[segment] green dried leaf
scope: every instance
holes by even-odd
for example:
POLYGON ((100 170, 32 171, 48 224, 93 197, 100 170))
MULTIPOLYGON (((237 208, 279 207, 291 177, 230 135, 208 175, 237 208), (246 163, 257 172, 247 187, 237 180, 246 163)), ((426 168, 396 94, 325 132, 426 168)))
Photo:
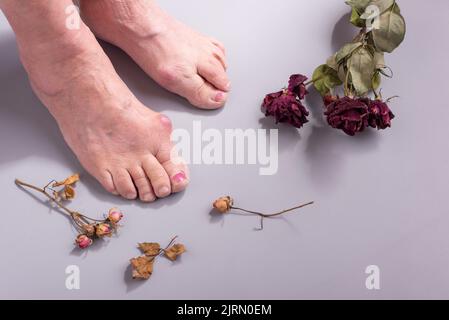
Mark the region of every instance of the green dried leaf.
MULTIPOLYGON (((395 0, 371 0, 368 5, 367 7, 372 6, 376 6, 379 10, 379 14, 381 14, 388 10, 389 9, 395 4, 395 0)), ((366 11, 366 8, 365 9, 366 11)))
POLYGON ((383 52, 374 51, 374 63, 376 67, 376 69, 382 69, 386 67, 385 57, 383 52))
POLYGON ((342 82, 338 76, 337 71, 325 64, 320 66, 314 71, 313 78, 315 88, 319 91, 322 96, 324 96, 330 92, 330 89, 342 84, 342 82))
POLYGON ((357 27, 362 28, 364 27, 366 23, 365 22, 364 20, 360 18, 360 14, 358 12, 355 8, 352 8, 352 10, 350 20, 351 24, 352 24, 357 27))
POLYGON ((347 58, 358 48, 362 46, 362 44, 361 42, 358 42, 354 43, 349 43, 343 46, 336 54, 335 59, 338 65, 339 64, 343 61, 343 60, 347 58))
POLYGON ((375 66, 373 57, 369 51, 364 48, 360 48, 352 54, 351 58, 348 62, 349 70, 351 77, 353 86, 356 91, 356 94, 362 96, 369 92, 372 88, 372 81, 374 74, 375 70, 375 66))
POLYGON ((363 13, 370 2, 372 0, 347 0, 346 3, 346 4, 350 6, 354 9, 358 11, 358 13, 363 13))
POLYGON ((375 72, 375 73, 372 80, 372 87, 375 91, 376 90, 380 87, 381 83, 381 77, 380 72, 375 72))
POLYGON ((381 15, 379 19, 379 28, 372 30, 373 39, 377 50, 390 53, 394 51, 403 41, 405 37, 406 31, 406 24, 404 19, 401 15, 393 11, 388 11, 381 15))

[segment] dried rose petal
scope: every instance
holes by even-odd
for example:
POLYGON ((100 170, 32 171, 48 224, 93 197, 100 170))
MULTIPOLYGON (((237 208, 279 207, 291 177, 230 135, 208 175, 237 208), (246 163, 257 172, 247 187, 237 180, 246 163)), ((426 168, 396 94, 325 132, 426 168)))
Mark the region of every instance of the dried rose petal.
POLYGON ((391 127, 391 122, 395 117, 395 116, 390 109, 386 103, 381 100, 375 99, 377 100, 368 100, 368 108, 369 114, 368 121, 370 126, 379 130, 383 130, 387 128, 391 127))
POLYGON ((301 128, 304 124, 308 122, 307 117, 310 114, 297 98, 296 94, 292 93, 287 90, 276 92, 277 93, 268 94, 265 98, 262 106, 262 110, 267 117, 270 116, 274 117, 277 123, 288 123, 297 128, 301 128))
POLYGON ((299 97, 300 100, 304 99, 308 92, 305 85, 305 80, 306 82, 308 78, 306 76, 299 74, 295 74, 290 77, 288 88, 288 91, 295 94, 299 97))
POLYGON ((329 104, 326 108, 325 114, 327 118, 328 123, 334 128, 343 130, 347 135, 353 136, 357 133, 363 131, 368 125, 368 105, 359 99, 354 99, 350 97, 343 97, 329 104))
POLYGON ((93 240, 87 236, 82 234, 77 237, 75 241, 79 248, 81 249, 85 249, 93 244, 93 240))
POLYGON ((114 208, 110 210, 108 214, 108 218, 111 222, 116 223, 120 222, 120 221, 123 217, 123 213, 118 209, 116 208, 114 208))

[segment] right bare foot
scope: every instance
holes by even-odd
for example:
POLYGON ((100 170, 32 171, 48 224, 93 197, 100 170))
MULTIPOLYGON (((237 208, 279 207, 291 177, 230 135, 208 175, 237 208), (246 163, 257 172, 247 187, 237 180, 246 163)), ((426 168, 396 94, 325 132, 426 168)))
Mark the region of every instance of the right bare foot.
POLYGON ((57 121, 65 139, 85 169, 97 179, 107 191, 120 195, 127 199, 134 199, 138 197, 145 202, 151 202, 155 200, 183 190, 188 184, 188 173, 185 165, 172 162, 170 156, 172 145, 170 139, 171 123, 168 118, 149 109, 140 103, 118 76, 113 67, 94 37, 84 26, 80 32, 69 32, 58 39, 47 43, 39 42, 38 44, 18 38, 22 61, 28 72, 33 89, 57 121))

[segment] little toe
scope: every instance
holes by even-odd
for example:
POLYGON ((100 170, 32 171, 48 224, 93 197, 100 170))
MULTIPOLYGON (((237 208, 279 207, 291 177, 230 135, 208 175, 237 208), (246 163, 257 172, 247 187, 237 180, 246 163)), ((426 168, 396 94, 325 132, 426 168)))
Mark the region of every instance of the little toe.
POLYGON ((128 170, 138 191, 139 197, 139 199, 143 202, 153 202, 156 200, 156 196, 154 192, 150 182, 143 168, 139 167, 135 167, 135 168, 128 170))
POLYGON ((197 68, 200 76, 201 76, 210 83, 218 89, 223 91, 228 92, 230 88, 230 81, 221 62, 216 59, 212 59, 200 64, 197 68))
POLYGON ((159 198, 163 198, 169 196, 171 193, 171 186, 169 177, 163 166, 159 162, 154 156, 150 155, 143 160, 143 168, 146 174, 150 181, 155 194, 159 198))
POLYGON ((120 195, 125 198, 131 200, 136 199, 137 197, 137 192, 131 177, 130 173, 125 169, 116 169, 111 171, 115 187, 120 195))

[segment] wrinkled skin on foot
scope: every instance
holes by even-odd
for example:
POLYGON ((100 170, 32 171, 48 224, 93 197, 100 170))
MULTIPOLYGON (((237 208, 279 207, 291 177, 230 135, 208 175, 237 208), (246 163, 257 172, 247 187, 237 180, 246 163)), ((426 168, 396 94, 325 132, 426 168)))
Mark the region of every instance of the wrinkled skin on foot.
POLYGON ((224 46, 217 40, 201 35, 173 18, 164 12, 151 0, 83 0, 81 4, 81 12, 84 20, 97 36, 121 48, 130 55, 145 72, 163 87, 186 98, 194 106, 207 109, 214 109, 222 107, 227 100, 230 83, 226 73, 226 59, 224 46))
POLYGON ((155 112, 140 103, 119 77, 111 64, 92 34, 84 30, 72 40, 66 40, 64 48, 69 50, 56 50, 53 44, 39 44, 43 50, 21 46, 21 57, 28 72, 33 89, 55 118, 67 143, 74 152, 85 169, 97 179, 107 191, 122 196, 127 199, 134 199, 138 197, 145 202, 151 202, 155 200, 183 190, 188 184, 188 173, 186 165, 171 161, 172 144, 170 138, 172 127, 170 120, 165 116, 155 112))

